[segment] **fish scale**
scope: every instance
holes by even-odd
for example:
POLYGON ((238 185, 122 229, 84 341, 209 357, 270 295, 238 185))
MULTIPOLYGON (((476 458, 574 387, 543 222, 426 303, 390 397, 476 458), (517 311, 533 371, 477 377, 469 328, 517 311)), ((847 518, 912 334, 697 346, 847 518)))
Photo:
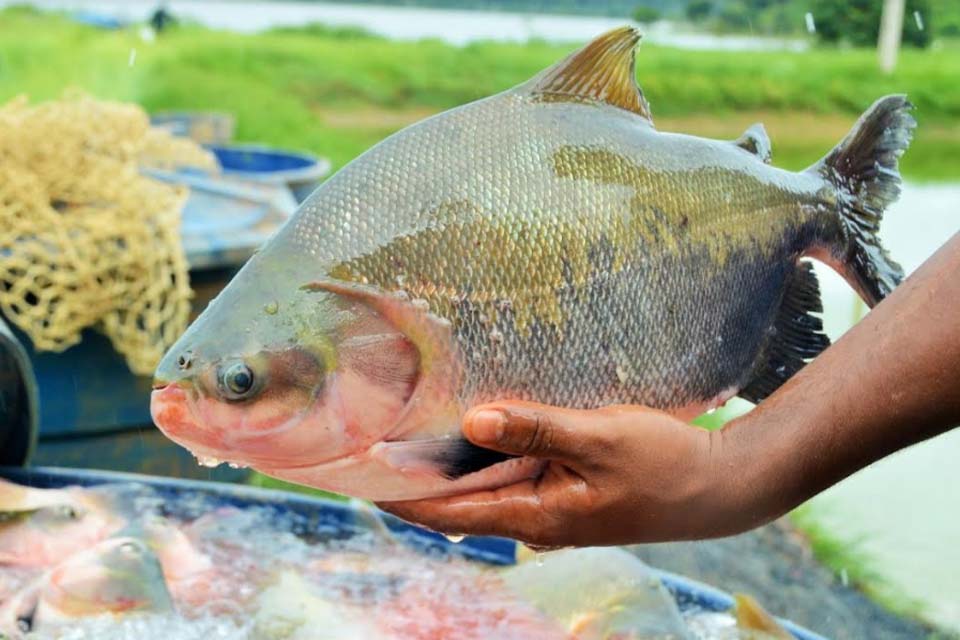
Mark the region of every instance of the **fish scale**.
POLYGON ((160 429, 198 454, 238 462, 282 479, 377 500, 409 499, 503 485, 536 474, 541 463, 481 450, 461 437, 459 423, 467 408, 490 399, 520 399, 581 408, 639 402, 688 419, 737 395, 761 402, 829 344, 822 329, 817 281, 805 257, 820 258, 838 270, 872 306, 903 277, 875 237, 882 211, 899 193, 897 163, 915 124, 902 95, 878 99, 837 147, 805 172, 790 172, 771 166, 770 142, 759 124, 732 142, 658 131, 634 75, 635 29, 608 32, 521 86, 413 124, 370 149, 324 183, 233 280, 166 356, 158 369, 152 409, 160 429), (184 352, 194 364, 189 371, 175 364, 184 352))

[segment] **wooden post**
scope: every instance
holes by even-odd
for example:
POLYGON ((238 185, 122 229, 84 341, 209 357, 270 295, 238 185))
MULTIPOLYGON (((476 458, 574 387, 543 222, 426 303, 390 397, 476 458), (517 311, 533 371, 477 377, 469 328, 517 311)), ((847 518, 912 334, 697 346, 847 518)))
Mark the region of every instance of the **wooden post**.
POLYGON ((898 53, 901 42, 905 9, 905 0, 884 0, 878 43, 878 53, 880 68, 884 73, 891 74, 896 65, 898 53))

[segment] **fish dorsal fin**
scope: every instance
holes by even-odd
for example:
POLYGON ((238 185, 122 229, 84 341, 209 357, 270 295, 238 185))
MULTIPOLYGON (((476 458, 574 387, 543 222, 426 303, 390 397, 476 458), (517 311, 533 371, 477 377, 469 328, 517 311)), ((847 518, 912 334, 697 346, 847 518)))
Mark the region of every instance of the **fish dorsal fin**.
POLYGON ((733 144, 755 155, 766 164, 770 164, 772 159, 772 146, 768 135, 764 127, 761 123, 755 123, 748 128, 733 144))
POLYGON ((634 27, 624 26, 601 35, 576 52, 541 73, 524 86, 531 94, 551 99, 565 99, 575 101, 590 101, 608 104, 636 113, 652 123, 650 108, 635 78, 635 48, 641 36, 634 27))

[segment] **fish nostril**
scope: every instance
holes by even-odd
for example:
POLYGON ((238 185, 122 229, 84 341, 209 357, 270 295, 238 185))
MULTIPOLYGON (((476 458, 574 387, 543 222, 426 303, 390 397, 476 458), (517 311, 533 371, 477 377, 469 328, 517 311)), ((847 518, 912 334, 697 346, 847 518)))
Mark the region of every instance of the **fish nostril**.
POLYGON ((185 370, 189 369, 192 363, 192 355, 189 351, 185 353, 180 355, 177 360, 177 365, 181 370, 185 370))

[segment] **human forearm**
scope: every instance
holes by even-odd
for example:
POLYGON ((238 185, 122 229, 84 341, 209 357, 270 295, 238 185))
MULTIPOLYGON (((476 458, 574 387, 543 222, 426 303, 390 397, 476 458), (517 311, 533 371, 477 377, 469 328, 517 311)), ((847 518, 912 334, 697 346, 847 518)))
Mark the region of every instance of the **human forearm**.
POLYGON ((897 450, 943 432, 960 423, 960 237, 959 233, 863 320, 757 409, 728 425, 716 438, 715 460, 730 500, 740 503, 743 523, 728 523, 743 529, 781 514, 857 470, 897 450))

